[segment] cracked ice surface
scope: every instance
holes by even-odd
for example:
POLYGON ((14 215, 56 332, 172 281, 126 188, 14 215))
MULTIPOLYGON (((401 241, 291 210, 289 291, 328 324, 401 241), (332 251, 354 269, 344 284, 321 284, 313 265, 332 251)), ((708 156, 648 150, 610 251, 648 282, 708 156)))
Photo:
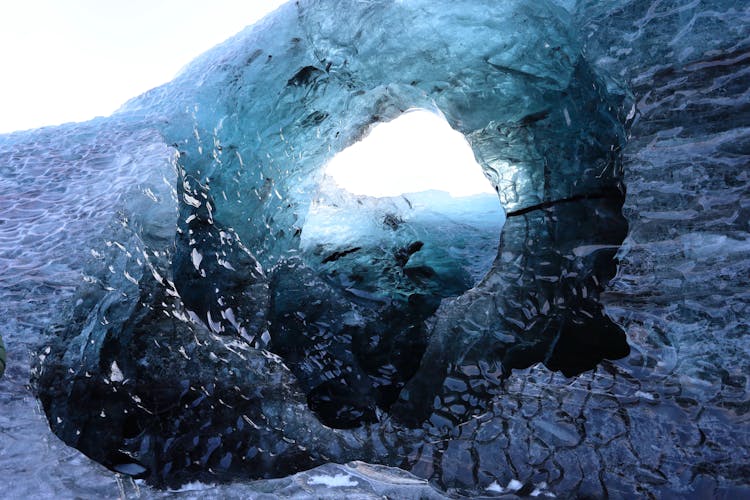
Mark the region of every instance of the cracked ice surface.
POLYGON ((292 4, 195 61, 172 83, 139 97, 112 118, 0 137, 0 276, 8 370, 1 382, 0 470, 12 480, 10 496, 177 495, 114 475, 49 434, 27 385, 32 352, 43 406, 55 434, 113 470, 141 471, 153 485, 204 482, 199 495, 325 494, 315 477, 334 478, 363 495, 440 496, 417 478, 473 495, 502 492, 579 496, 742 496, 748 494, 748 219, 748 69, 750 10, 737 2, 619 1, 606 2, 373 2, 350 4, 328 1, 292 4), (345 246, 320 256, 298 245, 324 162, 363 135, 373 123, 393 119, 410 107, 438 110, 469 142, 508 212, 498 256, 481 285, 441 295, 435 283, 455 283, 452 273, 403 271, 431 245, 429 238, 385 248, 395 261, 393 271, 354 268, 361 255, 345 246), (325 462, 364 460, 408 469, 368 469, 369 479, 325 462), (373 288, 355 298, 340 283, 361 274, 373 288), (319 465, 306 475, 247 484, 250 477, 281 476, 319 465), (395 291, 387 304, 371 298, 395 291), (630 353, 617 342, 625 333, 630 353))

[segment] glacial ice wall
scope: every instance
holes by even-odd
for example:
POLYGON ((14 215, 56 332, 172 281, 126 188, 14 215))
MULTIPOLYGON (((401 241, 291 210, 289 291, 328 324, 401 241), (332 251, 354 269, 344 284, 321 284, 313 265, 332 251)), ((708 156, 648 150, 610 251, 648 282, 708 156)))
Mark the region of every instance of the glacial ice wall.
POLYGON ((331 461, 365 460, 406 469, 444 489, 507 491, 549 489, 563 496, 711 495, 742 492, 747 484, 747 264, 748 219, 746 206, 748 10, 732 2, 622 2, 300 2, 290 4, 196 60, 172 82, 135 99, 110 119, 1 137, 4 194, 3 255, 10 341, 39 350, 35 384, 52 429, 63 440, 108 467, 158 485, 281 476, 331 461), (455 277, 438 269, 407 272, 411 258, 440 241, 420 240, 377 249, 380 260, 363 272, 356 267, 375 250, 332 247, 322 256, 300 246, 309 206, 326 160, 380 123, 415 107, 439 112, 466 137, 508 212, 497 259, 478 286, 450 288, 455 277), (50 310, 74 292, 73 304, 61 313, 50 310), (47 344, 39 347, 38 332, 49 323, 47 344))

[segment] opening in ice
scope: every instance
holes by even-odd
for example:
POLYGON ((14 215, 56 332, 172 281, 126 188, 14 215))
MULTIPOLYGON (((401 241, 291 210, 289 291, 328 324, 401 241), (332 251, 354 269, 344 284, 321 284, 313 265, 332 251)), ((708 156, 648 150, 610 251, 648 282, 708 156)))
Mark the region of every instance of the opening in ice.
POLYGON ((365 139, 340 152, 326 166, 323 180, 312 204, 302 234, 302 249, 330 263, 334 257, 357 253, 369 247, 384 249, 391 246, 393 253, 406 247, 408 253, 401 258, 403 271, 415 278, 417 274, 441 271, 455 275, 462 284, 454 291, 457 295, 474 285, 484 276, 495 258, 505 217, 505 212, 493 187, 485 176, 464 136, 451 128, 444 118, 425 110, 414 109, 389 122, 377 124, 365 139))
POLYGON ((477 284, 489 270, 497 254, 505 214, 496 192, 476 161, 464 137, 450 128, 445 120, 427 111, 410 111, 388 123, 376 125, 364 140, 342 151, 326 167, 302 229, 300 246, 307 274, 294 267, 278 275, 271 288, 286 291, 272 298, 272 349, 283 357, 307 394, 308 404, 325 424, 334 427, 353 427, 376 418, 379 411, 387 411, 418 368, 427 342, 426 322, 433 316, 444 299, 459 296, 477 284))

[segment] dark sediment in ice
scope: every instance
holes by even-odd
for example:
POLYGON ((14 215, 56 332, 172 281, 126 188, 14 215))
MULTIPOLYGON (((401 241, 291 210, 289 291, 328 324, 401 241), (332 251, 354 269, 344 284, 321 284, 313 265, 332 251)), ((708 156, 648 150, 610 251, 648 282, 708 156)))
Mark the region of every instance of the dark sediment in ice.
POLYGON ((521 480, 521 493, 540 488, 571 496, 740 494, 748 481, 747 405, 747 200, 749 11, 733 2, 631 2, 371 2, 305 1, 291 4, 198 59, 173 82, 138 97, 109 120, 1 137, 3 186, 51 209, 43 219, 30 205, 7 207, 9 224, 49 235, 38 244, 12 233, 28 249, 5 274, 12 319, 69 297, 78 271, 87 276, 64 313, 57 313, 35 377, 38 393, 54 433, 99 462, 158 484, 283 476, 324 463, 365 460, 404 468, 441 486, 475 492, 521 480), (467 278, 466 269, 427 258, 443 241, 403 238, 405 221, 378 215, 378 224, 395 235, 389 246, 353 245, 320 251, 299 245, 324 162, 380 123, 414 107, 440 111, 468 140, 508 213, 496 260, 478 284, 467 278), (53 222, 70 210, 89 223, 74 249, 59 250, 62 230, 53 222), (43 196, 27 190, 17 178, 39 179, 43 196), (51 163, 67 165, 76 174, 55 178, 51 163), (43 271, 33 264, 59 254, 43 271), (59 189, 79 194, 76 207, 59 189))

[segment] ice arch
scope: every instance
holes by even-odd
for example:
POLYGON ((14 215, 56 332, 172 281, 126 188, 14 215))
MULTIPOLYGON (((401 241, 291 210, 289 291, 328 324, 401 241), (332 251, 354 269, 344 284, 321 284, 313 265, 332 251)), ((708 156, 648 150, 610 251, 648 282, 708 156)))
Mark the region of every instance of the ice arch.
POLYGON ((201 476, 279 475, 329 460, 365 459, 395 464, 419 439, 419 425, 448 430, 483 409, 513 370, 540 362, 569 376, 629 352, 622 332, 604 313, 598 297, 615 270, 614 256, 628 229, 620 210, 624 200, 620 151, 624 141, 624 92, 595 73, 582 54, 567 11, 552 1, 407 1, 297 1, 196 60, 174 81, 128 103, 116 119, 157 128, 176 153, 178 218, 174 249, 153 253, 164 242, 152 235, 146 219, 128 244, 134 251, 113 258, 110 291, 85 294, 40 377, 43 405, 57 434, 110 467, 137 471, 159 484, 201 476), (506 209, 508 218, 491 272, 477 285, 454 299, 422 293, 389 303, 356 296, 322 276, 299 256, 305 215, 327 160, 364 135, 372 124, 393 119, 414 106, 441 113, 468 141, 506 209), (75 402, 93 398, 102 406, 99 421, 75 402), (316 417, 340 427, 358 427, 352 431, 333 431, 316 417), (393 439, 388 446, 377 440, 378 433, 393 439), (298 366, 294 378, 287 365, 298 366))
POLYGON ((386 1, 344 6, 338 2, 303 2, 282 8, 277 15, 221 47, 221 57, 208 54, 188 68, 181 79, 130 106, 143 106, 195 88, 186 100, 173 104, 185 117, 165 127, 165 134, 179 145, 184 169, 211 182, 217 221, 236 230, 264 267, 273 267, 298 246, 301 225, 323 165, 336 153, 363 136, 372 124, 393 119, 414 106, 443 114, 452 128, 464 134, 509 213, 494 273, 481 286, 443 308, 432 331, 425 363, 402 394, 405 415, 427 418, 434 400, 433 387, 459 359, 465 364, 488 353, 506 370, 540 361, 569 375, 592 367, 603 357, 619 357, 628 351, 621 331, 605 317, 596 298, 615 270, 613 257, 627 230, 620 209, 625 198, 619 154, 624 138, 621 98, 615 87, 597 77, 581 54, 567 11, 551 2, 492 2, 443 4, 423 1, 397 2, 386 1), (366 29, 368 23, 388 29, 366 29))

